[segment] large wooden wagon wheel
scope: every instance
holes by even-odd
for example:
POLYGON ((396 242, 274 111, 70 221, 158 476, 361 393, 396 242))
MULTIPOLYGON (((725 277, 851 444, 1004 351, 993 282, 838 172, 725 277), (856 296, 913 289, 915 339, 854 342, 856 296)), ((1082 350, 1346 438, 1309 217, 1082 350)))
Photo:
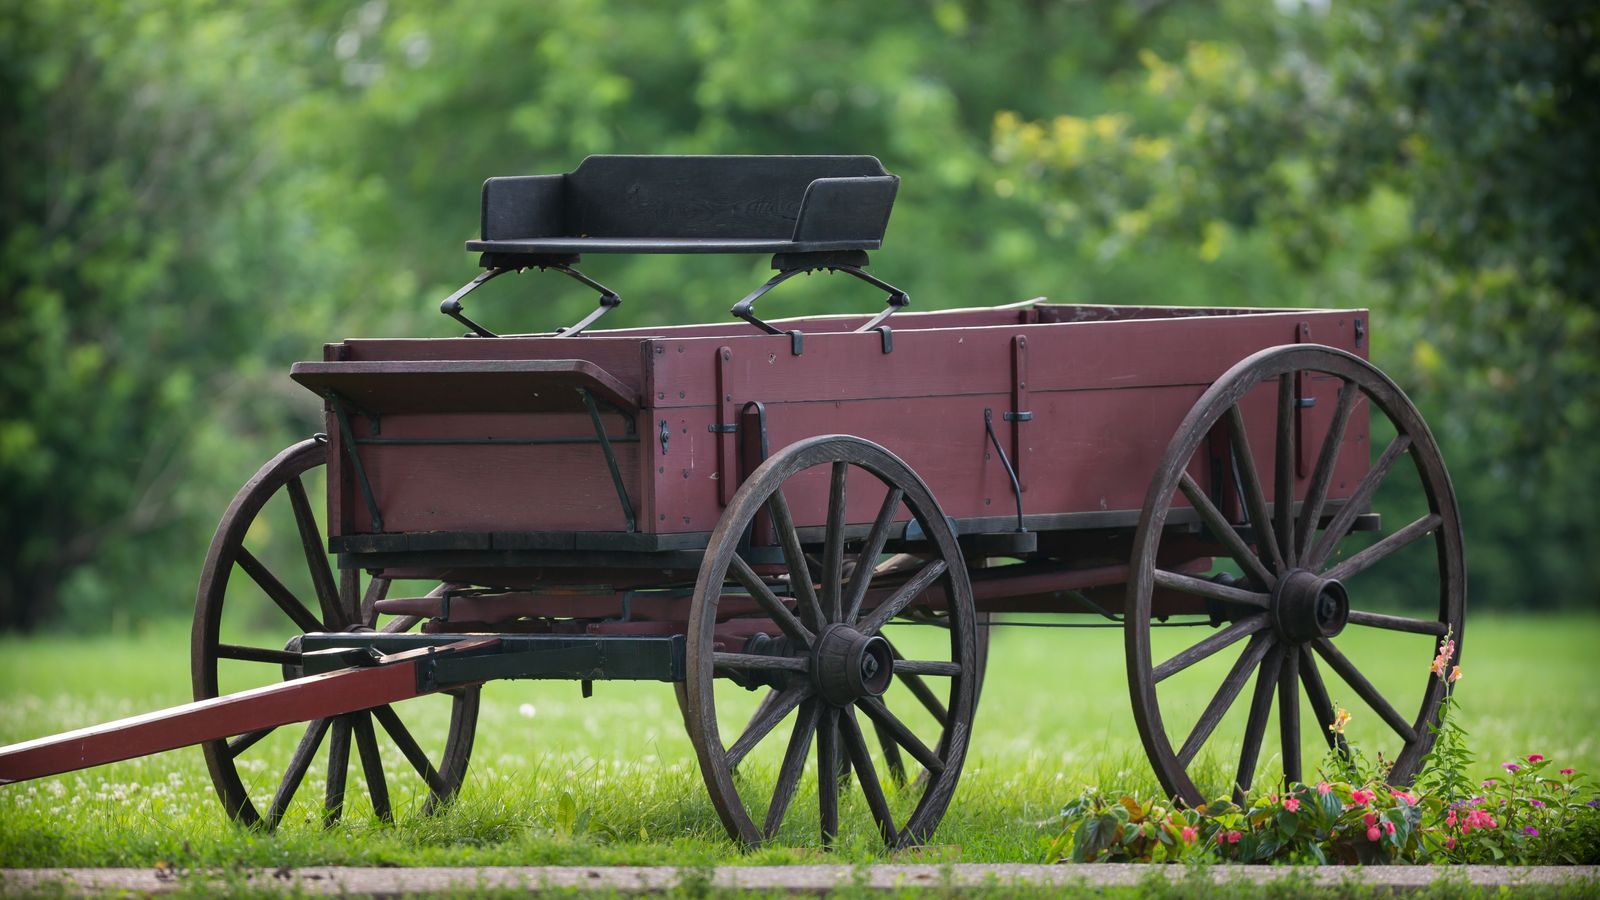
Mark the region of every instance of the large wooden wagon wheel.
POLYGON ((875 444, 849 436, 824 436, 797 442, 769 458, 736 492, 712 536, 701 568, 690 614, 686 695, 689 730, 711 798, 731 837, 752 846, 775 837, 786 821, 818 821, 822 843, 830 844, 854 809, 870 819, 889 847, 921 843, 934 831, 950 801, 964 760, 976 698, 976 639, 971 586, 954 534, 927 487, 901 460, 875 444), (929 551, 916 569, 880 586, 871 565, 846 566, 846 558, 875 562, 905 510, 926 532, 929 551), (807 479, 814 495, 827 495, 819 571, 812 571, 789 505, 807 479), (901 653, 880 632, 915 601, 936 595, 948 611, 948 625, 918 630, 920 641, 898 635, 901 653), (741 555, 748 527, 764 511, 783 550, 782 566, 755 567, 741 555), (885 781, 878 773, 901 765, 901 751, 930 774, 924 779, 885 781), (811 799, 801 791, 807 770, 814 770, 815 818, 796 811, 811 799), (739 629, 739 616, 772 623, 753 636, 739 629), (847 528, 849 507, 873 523, 867 532, 847 528), (875 754, 865 736, 868 726, 891 740, 875 754), (736 733, 724 742, 718 716, 736 733), (859 535, 860 545, 847 554, 848 539, 859 535), (763 687, 777 691, 763 700, 763 687))
POLYGON ((1299 782, 1307 770, 1302 758, 1301 691, 1310 702, 1317 729, 1337 755, 1349 752, 1339 707, 1353 709, 1362 752, 1391 765, 1389 783, 1409 784, 1430 747, 1445 684, 1428 670, 1447 632, 1461 648, 1465 590, 1462 537, 1453 490, 1437 445, 1418 411, 1398 387, 1370 363, 1341 350, 1311 344, 1268 348, 1242 360, 1205 391, 1172 438, 1150 488, 1134 542, 1125 635, 1133 709, 1145 748, 1166 791, 1193 805, 1215 796, 1197 788, 1194 765, 1252 675, 1256 676, 1240 747, 1211 748, 1230 769, 1235 798, 1244 796, 1253 782, 1275 698, 1284 778, 1299 782), (1239 569, 1239 576, 1192 577, 1159 567, 1163 539, 1176 540, 1165 524, 1176 497, 1196 508, 1204 528, 1239 569), (1156 661, 1152 652, 1152 593, 1157 587, 1205 598, 1227 623, 1204 639, 1156 661), (1438 612, 1423 619, 1383 614, 1362 607, 1385 563, 1432 572, 1438 612), (1232 487, 1242 499, 1244 527, 1231 524, 1195 477, 1205 478, 1207 441, 1227 449, 1232 487), (1367 426, 1377 455, 1353 486, 1336 474, 1342 449, 1367 426), (1317 454, 1301 456, 1296 411, 1312 407, 1311 394, 1332 407, 1311 435, 1317 454), (1358 516, 1368 510, 1381 486, 1383 496, 1413 498, 1408 509, 1397 500, 1384 507, 1381 537, 1350 532, 1358 516), (1273 450, 1258 463, 1241 409, 1250 397, 1273 450), (1233 664, 1211 694, 1220 662, 1200 663, 1242 643, 1233 664), (1375 641, 1384 642, 1381 655, 1358 667, 1349 653, 1375 641), (1294 503, 1297 471, 1310 471, 1301 502, 1294 503), (1324 681, 1319 659, 1340 679, 1324 681), (1262 482, 1272 484, 1271 503, 1262 482))
MULTIPOLYGON (((387 579, 371 578, 363 591, 360 571, 334 570, 312 508, 324 495, 306 485, 321 480, 327 457, 326 444, 313 438, 290 447, 263 466, 239 491, 223 516, 211 544, 200 578, 191 643, 193 695, 198 700, 280 679, 300 660, 293 637, 306 632, 371 631, 376 623, 375 603, 389 590, 387 579), (298 561, 272 569, 246 545, 263 544, 274 534, 297 545, 288 556, 298 561)), ((462 781, 472 749, 480 690, 474 686, 435 698, 419 698, 403 703, 404 719, 392 704, 289 728, 266 730, 202 745, 214 785, 228 813, 244 824, 277 827, 325 745, 322 820, 330 824, 340 818, 346 802, 352 743, 360 762, 371 807, 380 820, 392 819, 398 787, 403 803, 418 800, 424 814, 455 793, 462 781), (436 757, 425 751, 411 729, 447 717, 445 744, 436 757), (397 759, 386 760, 380 732, 385 734, 413 774, 391 782, 397 759)), ((417 626, 416 617, 397 617, 383 624, 382 632, 402 632, 417 626)))

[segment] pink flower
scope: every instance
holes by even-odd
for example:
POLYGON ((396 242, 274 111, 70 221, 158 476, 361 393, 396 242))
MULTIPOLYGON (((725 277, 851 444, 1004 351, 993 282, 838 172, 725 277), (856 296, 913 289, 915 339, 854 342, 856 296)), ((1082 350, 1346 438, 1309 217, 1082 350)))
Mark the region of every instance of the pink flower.
POLYGON ((1364 817, 1364 824, 1369 828, 1374 827, 1377 823, 1377 818, 1376 814, 1368 812, 1364 817))
POLYGON ((1450 809, 1447 813, 1445 821, 1447 826, 1455 827, 1457 820, 1457 813, 1455 809, 1450 809))
POLYGON ((1386 835, 1393 835, 1397 829, 1392 821, 1386 820, 1383 823, 1383 828, 1386 835))
POLYGON ((1559 770, 1561 774, 1566 775, 1572 775, 1576 771, 1572 768, 1564 768, 1559 770))
POLYGON ((1538 829, 1532 826, 1528 826, 1523 829, 1523 834, 1531 836, 1538 836, 1539 833, 1538 829))
POLYGON ((1418 802, 1416 797, 1404 791, 1397 790, 1392 792, 1394 797, 1407 805, 1414 805, 1418 802))
POLYGON ((1332 789, 1332 785, 1326 781, 1321 781, 1317 786, 1317 790, 1319 794, 1324 795, 1331 793, 1332 789))
POLYGON ((1528 756, 1526 760, 1530 763, 1537 763, 1542 761, 1546 758, 1541 754, 1534 753, 1528 756))
MULTIPOLYGON (((1482 787, 1487 788, 1493 788, 1497 784, 1496 780, 1490 779, 1482 782, 1482 787)), ((1476 799, 1472 802, 1481 802, 1481 799, 1476 799)))
POLYGON ((1297 812, 1300 804, 1298 799, 1294 797, 1286 797, 1283 802, 1284 807, 1289 813, 1297 812))
POLYGON ((1444 845, 1446 849, 1454 849, 1457 843, 1456 838, 1452 836, 1445 840, 1444 845))
POLYGON ((1544 808, 1545 804, 1541 801, 1537 799, 1532 799, 1529 801, 1531 806, 1538 808, 1544 808))
POLYGON ((1454 683, 1460 680, 1463 674, 1460 666, 1457 665, 1452 667, 1447 680, 1450 683, 1454 683))
POLYGON ((1242 832, 1235 830, 1227 832, 1227 842, 1231 844, 1237 844, 1242 836, 1242 832))
POLYGON ((1194 843, 1198 835, 1197 829, 1192 826, 1184 826, 1181 832, 1182 838, 1184 842, 1190 844, 1194 843))
POLYGON ((1358 805, 1363 805, 1376 798, 1375 792, 1359 789, 1352 791, 1352 802, 1358 805))
POLYGON ((1510 762, 1502 763, 1502 768, 1509 772, 1515 772, 1520 771, 1521 766, 1515 763, 1510 762))
POLYGON ((1379 829, 1375 826, 1367 828, 1366 834, 1369 841, 1376 842, 1380 840, 1381 836, 1379 829))

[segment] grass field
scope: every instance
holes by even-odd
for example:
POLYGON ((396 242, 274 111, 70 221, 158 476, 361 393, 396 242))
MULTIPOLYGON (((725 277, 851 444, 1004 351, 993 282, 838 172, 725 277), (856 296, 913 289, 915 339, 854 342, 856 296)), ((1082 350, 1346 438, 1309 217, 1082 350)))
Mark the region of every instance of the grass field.
MULTIPOLYGON (((314 768, 280 829, 271 834, 234 827, 222 814, 199 751, 191 749, 0 789, 0 865, 274 865, 701 864, 715 862, 781 863, 818 860, 814 799, 808 780, 777 846, 742 854, 727 839, 710 804, 668 684, 601 683, 586 701, 575 683, 494 683, 485 688, 475 751, 462 797, 439 816, 419 816, 415 793, 395 785, 397 824, 383 825, 355 798, 343 822, 325 830, 319 820, 321 772, 314 768)), ((1129 712, 1120 631, 996 628, 986 684, 961 785, 931 847, 898 855, 923 861, 1035 861, 1061 804, 1091 784, 1106 790, 1156 790, 1129 712)), ((1459 699, 1483 776, 1498 770, 1499 762, 1534 751, 1591 773, 1600 772, 1600 617, 1478 617, 1470 618, 1459 699)), ((12 742, 188 701, 187 626, 175 623, 127 637, 0 639, 0 741, 12 742)), ((1420 686, 1427 673, 1428 639, 1400 650, 1377 635, 1344 645, 1376 683, 1420 686)), ((867 861, 885 857, 857 791, 846 805, 838 861, 867 861)), ((1191 685, 1162 700, 1173 708, 1203 705, 1229 663, 1223 657, 1197 668, 1191 685)), ((1331 680, 1335 701, 1356 713, 1351 732, 1360 741, 1374 716, 1331 680)), ((1211 743, 1222 757, 1235 752, 1240 702, 1211 743)), ((423 715, 419 736, 425 746, 444 720, 423 715)), ((269 763, 254 774, 270 786, 278 776, 269 763)), ((1174 650, 1194 636, 1161 634, 1174 650)), ((1276 763, 1264 757, 1262 777, 1274 777, 1276 763)), ((1224 784, 1223 767, 1211 766, 1210 780, 1224 784)), ((362 793, 353 767, 352 794, 362 793)))

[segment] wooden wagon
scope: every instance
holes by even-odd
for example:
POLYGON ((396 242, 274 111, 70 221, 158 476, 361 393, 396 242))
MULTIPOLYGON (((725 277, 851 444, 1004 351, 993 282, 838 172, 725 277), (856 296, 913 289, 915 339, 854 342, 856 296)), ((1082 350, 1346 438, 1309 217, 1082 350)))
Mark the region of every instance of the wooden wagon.
POLYGON ((385 731, 414 771, 428 810, 460 789, 471 756, 481 684, 503 678, 673 681, 712 802, 731 836, 750 845, 771 839, 811 801, 824 843, 840 830, 841 794, 856 791, 889 845, 926 841, 950 804, 967 750, 990 631, 1027 613, 1090 613, 1124 630, 1129 688, 1142 741, 1162 785, 1181 802, 1204 802, 1198 760, 1227 756, 1235 793, 1251 788, 1275 705, 1282 776, 1303 778, 1302 702, 1335 752, 1345 749, 1319 659, 1384 723, 1391 781, 1406 784, 1428 751, 1444 685, 1425 666, 1446 634, 1459 652, 1465 588, 1460 528, 1448 476, 1432 436, 1405 394, 1366 360, 1370 322, 1366 310, 1177 308, 1026 303, 988 308, 906 313, 907 295, 864 271, 883 236, 898 181, 870 157, 593 157, 567 175, 489 180, 484 189, 481 275, 441 307, 472 330, 458 339, 345 339, 290 374, 325 400, 324 432, 277 455, 244 486, 224 515, 202 570, 192 638, 194 705, 0 750, 0 779, 19 780, 199 742, 228 813, 275 826, 324 751, 324 817, 342 814, 354 751, 375 814, 393 814, 378 734, 385 731), (575 268, 584 252, 770 252, 777 274, 735 307, 736 323, 602 330, 589 328, 621 299, 575 268), (586 320, 553 334, 499 336, 466 315, 462 299, 489 278, 526 269, 552 269, 594 288, 601 301, 586 320), (815 270, 849 274, 888 293, 880 313, 764 321, 754 303, 790 276, 815 270), (1420 635, 1411 691, 1380 690, 1339 648, 1349 626, 1420 635), (1415 619, 1362 608, 1362 577, 1391 557, 1431 572, 1438 613, 1415 619), (298 574, 251 553, 275 509, 299 540, 298 574), (266 784, 240 773, 274 740, 291 742, 288 766, 266 784), (1238 747, 1207 744, 1246 687, 1252 694, 1238 747), (419 742, 405 720, 431 696, 442 741, 419 742), (1373 511, 1380 487, 1413 507, 1398 517, 1373 511), (1198 676, 1210 701, 1190 703, 1198 676), (265 599, 277 621, 258 625, 265 599))

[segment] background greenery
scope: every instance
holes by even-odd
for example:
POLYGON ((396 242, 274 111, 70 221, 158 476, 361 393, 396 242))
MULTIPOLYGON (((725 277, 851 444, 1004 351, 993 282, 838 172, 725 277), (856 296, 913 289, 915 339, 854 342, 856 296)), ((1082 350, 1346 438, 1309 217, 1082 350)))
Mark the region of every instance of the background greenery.
MULTIPOLYGON (((0 0, 0 574, 0 628, 104 627, 186 611, 209 532, 234 488, 275 450, 316 427, 315 400, 284 377, 288 364, 345 335, 447 336, 460 330, 435 312, 437 298, 475 273, 459 243, 476 232, 478 183, 488 175, 564 171, 590 152, 875 153, 905 181, 876 271, 909 289, 918 308, 990 304, 1046 294, 1056 301, 1372 307, 1374 356, 1422 405, 1451 462, 1466 521, 1475 607, 1597 607, 1587 559, 1600 547, 1600 308, 1600 193, 1591 167, 1600 154, 1600 7, 1560 0, 1005 4, 922 0, 789 4, 734 0, 658 4, 579 0, 401 3, 0 0)), ((626 297, 617 325, 712 320, 763 274, 764 259, 594 258, 587 268, 626 297)), ((494 326, 536 331, 575 319, 592 301, 574 286, 514 278, 488 287, 473 308, 494 326)), ((838 307, 817 279, 784 299, 795 311, 838 307)))

